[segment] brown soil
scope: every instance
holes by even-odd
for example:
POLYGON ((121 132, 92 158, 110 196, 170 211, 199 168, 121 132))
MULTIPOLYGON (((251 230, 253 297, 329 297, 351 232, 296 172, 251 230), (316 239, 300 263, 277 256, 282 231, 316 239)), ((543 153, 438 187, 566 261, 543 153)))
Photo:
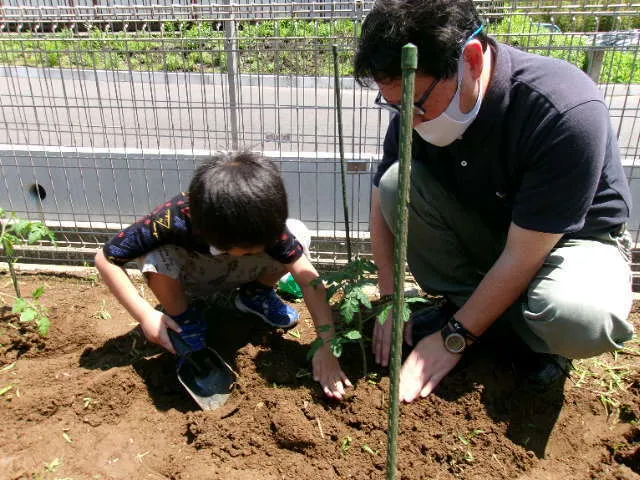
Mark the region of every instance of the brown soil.
MULTIPOLYGON (((12 302, 10 279, 0 275, 0 350, 0 478, 5 479, 293 479, 385 479, 387 413, 389 379, 386 371, 374 369, 368 378, 359 378, 361 362, 357 348, 348 349, 342 362, 355 386, 346 400, 337 402, 326 399, 310 376, 306 345, 314 338, 310 317, 301 303, 302 321, 295 334, 274 332, 245 317, 222 313, 213 340, 222 354, 231 361, 240 378, 228 404, 214 412, 201 412, 176 380, 174 357, 147 343, 138 328, 100 282, 90 278, 23 275, 20 280, 24 294, 45 283, 47 290, 41 301, 50 308, 51 330, 44 340, 34 333, 31 324, 20 324, 7 305, 12 302)), ((580 365, 569 380, 545 393, 537 393, 518 379, 499 345, 477 345, 429 398, 401 407, 398 464, 401 479, 640 479, 640 351, 635 343, 633 351, 619 355, 615 364, 610 355, 580 365)), ((632 314, 638 326, 640 314, 632 314)))

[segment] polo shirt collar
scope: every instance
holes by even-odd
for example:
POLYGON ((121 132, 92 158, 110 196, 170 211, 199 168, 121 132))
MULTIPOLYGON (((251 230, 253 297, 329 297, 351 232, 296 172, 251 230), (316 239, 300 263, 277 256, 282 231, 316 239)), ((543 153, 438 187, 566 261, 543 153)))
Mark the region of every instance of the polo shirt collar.
POLYGON ((509 47, 500 43, 494 42, 495 48, 492 53, 495 59, 493 72, 489 87, 485 93, 481 107, 476 118, 463 135, 463 140, 468 140, 474 143, 479 143, 483 141, 492 129, 495 124, 503 117, 508 107, 511 78, 511 61, 509 47))

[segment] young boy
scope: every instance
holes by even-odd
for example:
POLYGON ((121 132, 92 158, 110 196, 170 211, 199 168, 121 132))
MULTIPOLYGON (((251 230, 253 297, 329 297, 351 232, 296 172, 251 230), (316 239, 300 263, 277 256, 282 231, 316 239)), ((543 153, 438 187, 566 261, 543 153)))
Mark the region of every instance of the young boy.
MULTIPOLYGON (((239 288, 234 303, 239 310, 254 314, 270 325, 279 328, 292 328, 298 320, 298 312, 286 304, 276 295, 273 286, 284 273, 290 272, 301 288, 319 336, 328 341, 333 332, 318 327, 333 324, 329 305, 326 300, 324 287, 309 285, 319 275, 304 253, 304 248, 289 228, 304 227, 301 222, 288 220, 287 196, 278 167, 268 159, 250 152, 219 154, 205 162, 196 170, 187 193, 182 193, 159 206, 152 212, 116 235, 96 254, 95 263, 107 286, 129 313, 139 322, 146 337, 175 354, 166 329, 177 331, 194 352, 204 347, 209 323, 192 300, 239 288), (150 287, 166 313, 156 310, 138 294, 123 268, 126 263, 136 260, 150 287)), ((319 382, 327 396, 341 400, 345 388, 352 385, 325 343, 312 360, 314 379, 319 382)))

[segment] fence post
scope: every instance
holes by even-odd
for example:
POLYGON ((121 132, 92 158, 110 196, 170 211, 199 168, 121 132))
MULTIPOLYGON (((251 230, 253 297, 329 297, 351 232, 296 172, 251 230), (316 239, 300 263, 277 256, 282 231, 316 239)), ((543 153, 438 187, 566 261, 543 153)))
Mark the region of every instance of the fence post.
POLYGON ((597 47, 591 47, 587 49, 587 70, 586 72, 595 83, 599 83, 600 76, 602 69, 604 57, 604 49, 597 47))
POLYGON ((231 4, 231 0, 224 0, 223 4, 229 6, 229 20, 224 21, 226 59, 229 96, 229 114, 231 138, 231 147, 234 151, 238 149, 238 100, 237 91, 238 87, 237 82, 239 78, 238 71, 238 51, 237 28, 235 17, 233 13, 235 7, 231 4))

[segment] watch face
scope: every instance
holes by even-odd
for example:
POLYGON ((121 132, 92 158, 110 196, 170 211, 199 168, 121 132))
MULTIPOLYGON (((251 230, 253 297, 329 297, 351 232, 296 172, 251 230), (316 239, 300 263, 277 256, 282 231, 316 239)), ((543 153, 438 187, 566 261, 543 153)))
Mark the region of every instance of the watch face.
POLYGON ((466 339, 461 333, 454 332, 447 335, 444 341, 445 348, 452 353, 460 353, 464 351, 466 347, 466 339))

